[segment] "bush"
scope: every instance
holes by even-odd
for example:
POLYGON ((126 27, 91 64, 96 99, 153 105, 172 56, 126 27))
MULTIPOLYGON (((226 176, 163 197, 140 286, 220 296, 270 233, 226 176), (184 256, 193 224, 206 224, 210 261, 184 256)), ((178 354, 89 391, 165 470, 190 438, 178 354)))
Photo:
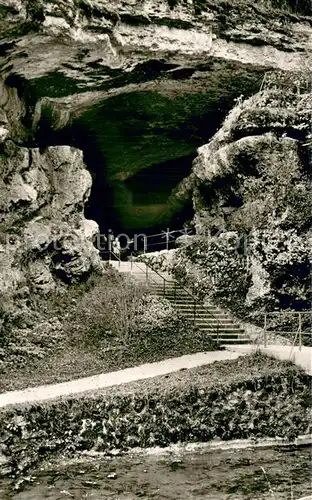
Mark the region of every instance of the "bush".
POLYGON ((307 310, 310 308, 310 283, 311 277, 310 250, 307 237, 298 235, 296 229, 284 230, 278 227, 261 231, 254 231, 250 240, 250 251, 263 266, 269 277, 271 288, 270 295, 280 309, 307 310))
POLYGON ((145 295, 140 302, 137 310, 136 321, 136 327, 139 332, 147 332, 153 330, 158 330, 167 327, 177 319, 177 314, 170 301, 162 297, 151 295, 145 295))
POLYGON ((224 307, 232 309, 235 302, 236 314, 239 310, 241 313, 246 309, 245 300, 250 284, 251 277, 246 268, 246 264, 239 250, 239 237, 237 233, 229 232, 209 238, 199 237, 195 238, 192 244, 176 253, 173 268, 175 277, 183 284, 188 286, 198 298, 202 299, 207 296, 224 307))
POLYGON ((144 285, 126 279, 119 275, 114 277, 114 280, 100 280, 88 293, 84 294, 78 302, 75 311, 75 317, 70 316, 68 327, 72 328, 74 323, 86 337, 88 341, 103 340, 106 336, 116 337, 124 344, 126 345, 135 328, 138 311, 146 291, 144 285))
POLYGON ((144 262, 148 266, 155 271, 160 273, 165 272, 171 272, 172 266, 172 261, 174 257, 175 251, 176 250, 162 251, 144 254, 141 255, 133 260, 137 260, 140 262, 144 262))
POLYGON ((242 357, 232 361, 218 362, 208 366, 121 386, 111 387, 101 392, 27 406, 5 409, 0 413, 1 447, 11 469, 11 473, 16 476, 30 468, 45 458, 51 458, 51 454, 71 455, 84 450, 110 451, 116 448, 126 450, 136 447, 165 446, 179 442, 203 442, 213 439, 230 439, 270 437, 294 438, 307 432, 309 426, 310 386, 309 377, 293 365, 268 358, 259 354, 248 357, 242 357))

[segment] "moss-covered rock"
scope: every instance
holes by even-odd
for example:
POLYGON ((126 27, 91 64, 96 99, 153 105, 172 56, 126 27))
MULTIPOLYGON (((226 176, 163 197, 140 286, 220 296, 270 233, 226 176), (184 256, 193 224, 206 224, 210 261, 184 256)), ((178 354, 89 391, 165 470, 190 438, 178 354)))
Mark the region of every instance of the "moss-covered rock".
POLYGON ((310 193, 311 179, 311 142, 309 112, 311 105, 311 94, 293 90, 294 85, 284 87, 278 79, 275 83, 279 90, 267 88, 248 100, 239 102, 226 119, 223 126, 208 144, 199 149, 199 154, 194 162, 192 178, 194 206, 196 213, 197 237, 191 246, 177 253, 176 272, 182 279, 196 282, 199 293, 206 293, 242 317, 250 316, 260 319, 259 312, 280 309, 308 310, 310 306, 310 233, 312 206, 310 193))

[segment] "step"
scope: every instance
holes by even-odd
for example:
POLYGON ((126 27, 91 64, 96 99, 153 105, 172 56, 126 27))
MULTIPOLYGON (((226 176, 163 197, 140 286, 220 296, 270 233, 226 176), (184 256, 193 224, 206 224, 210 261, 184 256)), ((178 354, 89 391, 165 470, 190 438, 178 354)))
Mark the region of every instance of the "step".
MULTIPOLYGON (((196 320, 204 322, 212 320, 214 320, 219 323, 226 323, 230 322, 232 324, 236 324, 233 319, 227 316, 224 316, 216 314, 211 313, 209 314, 196 314, 195 317, 196 320)), ((185 318, 190 320, 194 319, 194 314, 192 313, 185 314, 184 312, 179 310, 180 309, 176 309, 177 313, 184 317, 185 318)))
POLYGON ((212 327, 207 326, 203 327, 200 328, 201 331, 205 333, 214 332, 217 330, 220 332, 225 332, 228 334, 234 334, 239 335, 244 334, 244 330, 241 329, 237 327, 232 327, 225 325, 219 325, 219 327, 217 328, 212 325, 210 326, 212 327))
POLYGON ((215 333, 204 335, 208 337, 213 337, 217 338, 217 337, 221 338, 225 338, 235 340, 240 339, 244 337, 243 333, 233 334, 235 333, 228 333, 220 330, 219 335, 216 333, 215 333))
MULTIPOLYGON (((127 272, 132 278, 141 283, 147 283, 151 292, 168 300, 174 305, 177 312, 182 316, 190 320, 194 320, 194 299, 192 294, 176 283, 169 274, 165 273, 158 274, 150 270, 146 273, 146 265, 142 263, 138 263, 141 269, 140 269, 133 264, 132 269, 130 263, 121 262, 119 268, 120 272, 127 272)), ((234 323, 232 318, 212 304, 205 305, 196 302, 195 312, 196 316, 194 324, 206 335, 222 344, 246 344, 250 343, 250 339, 245 338, 245 334, 244 330, 234 323)), ((116 262, 113 267, 118 267, 116 262)))
MULTIPOLYGON (((192 297, 191 296, 187 299, 180 299, 180 301, 177 297, 176 301, 180 306, 185 307, 193 307, 195 303, 196 304, 196 308, 212 309, 216 310, 220 310, 219 308, 214 305, 209 304, 205 305, 203 303, 196 300, 192 297)), ((175 301, 174 297, 168 299, 167 295, 164 297, 166 298, 172 302, 176 302, 175 301)))
MULTIPOLYGON (((205 325, 209 326, 210 325, 217 325, 230 326, 235 325, 235 328, 239 328, 239 325, 238 325, 232 320, 228 318, 222 318, 210 316, 209 317, 201 318, 197 318, 196 316, 195 321, 196 325, 204 327, 205 325)), ((191 322, 194 322, 194 316, 189 315, 189 316, 183 315, 185 314, 180 314, 177 310, 178 315, 179 315, 187 320, 191 322)))
POLYGON ((218 342, 220 346, 221 347, 228 344, 248 344, 250 343, 250 339, 245 338, 233 339, 222 338, 220 336, 218 342))
POLYGON ((201 327, 219 325, 223 327, 227 327, 228 326, 238 328, 240 328, 234 324, 232 320, 229 319, 227 320, 218 321, 217 319, 213 318, 208 318, 204 320, 199 319, 199 321, 196 317, 195 322, 196 326, 201 327))
MULTIPOLYGON (((215 316, 219 318, 220 317, 229 318, 229 316, 216 309, 208 308, 196 308, 195 312, 197 317, 198 316, 206 316, 204 315, 211 316, 215 316)), ((184 307, 180 305, 176 305, 177 310, 186 315, 194 315, 194 307, 184 307)))
POLYGON ((244 338, 246 337, 236 338, 229 338, 225 336, 219 336, 219 337, 211 335, 212 336, 208 336, 210 339, 218 343, 220 347, 226 344, 230 344, 234 345, 239 344, 239 345, 244 344, 250 344, 250 339, 244 338))

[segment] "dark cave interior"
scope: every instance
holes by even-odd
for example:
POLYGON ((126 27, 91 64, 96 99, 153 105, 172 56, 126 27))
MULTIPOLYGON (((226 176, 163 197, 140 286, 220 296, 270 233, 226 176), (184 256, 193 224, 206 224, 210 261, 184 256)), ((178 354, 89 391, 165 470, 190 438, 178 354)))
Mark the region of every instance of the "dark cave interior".
POLYGON ((193 160, 196 156, 197 148, 208 141, 221 124, 230 107, 230 100, 220 99, 215 107, 203 107, 200 113, 188 111, 183 107, 183 102, 175 103, 169 108, 166 98, 142 93, 123 95, 92 107, 61 130, 53 130, 49 118, 43 116, 39 125, 35 140, 40 147, 65 144, 77 147, 83 151, 85 164, 91 173, 93 180, 92 192, 85 211, 87 218, 96 220, 100 227, 100 231, 105 233, 109 230, 127 232, 131 236, 138 231, 143 231, 149 234, 167 227, 181 228, 186 221, 194 218, 191 199, 175 212, 167 202, 173 191, 185 177, 190 174, 193 160))
MULTIPOLYGON (((33 138, 33 146, 46 147, 53 145, 69 145, 83 150, 85 163, 93 178, 91 196, 85 208, 86 218, 95 220, 99 225, 101 233, 106 233, 110 228, 114 233, 125 232, 131 237, 139 231, 148 234, 158 232, 165 228, 181 229, 185 222, 193 219, 193 205, 191 199, 176 204, 171 201, 180 182, 190 174, 193 160, 197 154, 197 148, 207 143, 220 127, 225 117, 235 103, 235 99, 244 92, 245 97, 257 92, 262 76, 262 71, 233 66, 226 68, 220 66, 198 82, 177 81, 173 84, 161 79, 151 87, 102 95, 97 100, 81 104, 68 100, 72 112, 70 118, 60 125, 57 121, 64 113, 63 101, 51 98, 56 107, 43 110, 33 138)), ((45 95, 50 96, 47 89, 45 95)), ((34 88, 33 96, 37 95, 34 88)))

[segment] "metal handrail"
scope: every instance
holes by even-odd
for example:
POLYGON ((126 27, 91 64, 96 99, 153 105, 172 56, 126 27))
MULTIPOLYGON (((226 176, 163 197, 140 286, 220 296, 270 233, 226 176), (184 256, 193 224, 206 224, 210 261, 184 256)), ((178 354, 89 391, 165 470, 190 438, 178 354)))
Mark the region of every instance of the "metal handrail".
POLYGON ((167 234, 181 233, 181 235, 183 235, 182 232, 185 231, 193 231, 193 229, 191 228, 185 228, 177 230, 176 230, 165 232, 167 231, 164 231, 160 233, 150 235, 146 235, 147 240, 149 238, 150 238, 158 236, 165 236, 167 234))
MULTIPOLYGON (((197 299, 189 290, 184 287, 180 285, 179 284, 180 289, 181 289, 193 300, 194 310, 194 323, 195 325, 196 317, 196 306, 199 305, 200 307, 204 307, 204 308, 213 319, 216 320, 217 324, 217 341, 219 344, 219 337, 220 323, 219 319, 208 310, 206 306, 197 299)), ((171 283, 170 281, 165 278, 156 270, 149 264, 149 265, 145 263, 146 267, 147 268, 151 269, 151 271, 155 272, 159 277, 163 279, 164 283, 164 296, 165 294, 165 283, 171 283)), ((142 270, 135 261, 132 260, 132 254, 131 257, 131 261, 138 267, 142 270)), ((175 303, 176 301, 176 280, 175 282, 175 303)))
MULTIPOLYGON (((207 309, 205 305, 200 302, 191 292, 181 285, 180 287, 186 294, 190 296, 193 301, 194 309, 194 325, 196 320, 196 306, 199 305, 205 309, 212 318, 216 320, 217 324, 217 343, 219 343, 219 337, 220 323, 219 319, 215 316, 207 309)), ((146 282, 149 279, 157 283, 156 281, 152 279, 148 273, 148 269, 155 273, 163 280, 164 284, 164 297, 166 292, 166 283, 172 283, 165 278, 157 271, 152 268, 153 267, 145 263, 146 269, 146 282)), ((144 268, 143 270, 136 261, 133 261, 133 257, 131 253, 131 270, 134 263, 140 270, 144 272, 144 268)), ((110 250, 109 254, 114 256, 118 260, 119 264, 119 269, 122 261, 119 256, 117 256, 114 252, 110 250)), ((176 287, 177 283, 174 280, 175 304, 176 302, 176 287)))
MULTIPOLYGON (((108 251, 109 254, 114 256, 117 259, 118 263, 118 267, 120 268, 122 260, 121 260, 119 256, 112 251, 108 251)), ((135 262, 131 260, 131 268, 133 264, 133 263, 142 271, 144 272, 144 269, 143 269, 135 262)), ((157 282, 151 278, 150 278, 153 282, 157 284, 157 282)), ((146 273, 146 281, 148 277, 148 273, 146 273)), ((161 276, 161 277, 164 281, 166 279, 161 276)), ((148 266, 145 267, 148 268, 148 266)))
MULTIPOLYGON (((131 260, 131 269, 133 265, 133 264, 144 273, 146 274, 146 282, 149 279, 155 283, 157 284, 157 281, 156 281, 148 275, 148 266, 146 266, 146 271, 142 268, 134 261, 131 260)), ((161 275, 161 277, 164 281, 165 283, 165 277, 164 279, 161 275)))
POLYGON ((176 238, 172 241, 170 240, 170 236, 174 235, 172 234, 180 233, 182 237, 185 231, 187 231, 186 235, 187 234, 190 234, 190 231, 194 232, 193 231, 192 229, 184 228, 182 229, 170 231, 164 231, 161 233, 159 233, 151 235, 145 235, 144 242, 144 253, 148 252, 149 248, 162 245, 166 245, 166 249, 168 250, 170 245, 174 243, 176 243, 175 242, 177 238, 176 238), (154 243, 149 243, 149 239, 157 237, 160 236, 163 238, 167 236, 166 241, 162 241, 154 243))
POLYGON ((109 256, 109 260, 111 260, 110 257, 112 255, 116 258, 119 263, 119 267, 120 269, 120 265, 122 261, 121 260, 119 256, 115 254, 112 250, 109 250, 108 252, 109 256))
POLYGON ((267 347, 268 343, 268 335, 267 335, 270 331, 274 334, 295 334, 294 339, 291 345, 290 357, 295 346, 298 338, 299 342, 299 349, 301 352, 302 346, 302 336, 308 335, 311 336, 310 332, 306 333, 305 331, 302 331, 302 315, 308 314, 311 315, 311 311, 279 311, 273 311, 264 313, 264 347, 267 347), (298 328, 296 331, 292 330, 268 330, 267 320, 269 315, 281 315, 279 314, 287 315, 291 315, 295 318, 298 314, 298 328))

